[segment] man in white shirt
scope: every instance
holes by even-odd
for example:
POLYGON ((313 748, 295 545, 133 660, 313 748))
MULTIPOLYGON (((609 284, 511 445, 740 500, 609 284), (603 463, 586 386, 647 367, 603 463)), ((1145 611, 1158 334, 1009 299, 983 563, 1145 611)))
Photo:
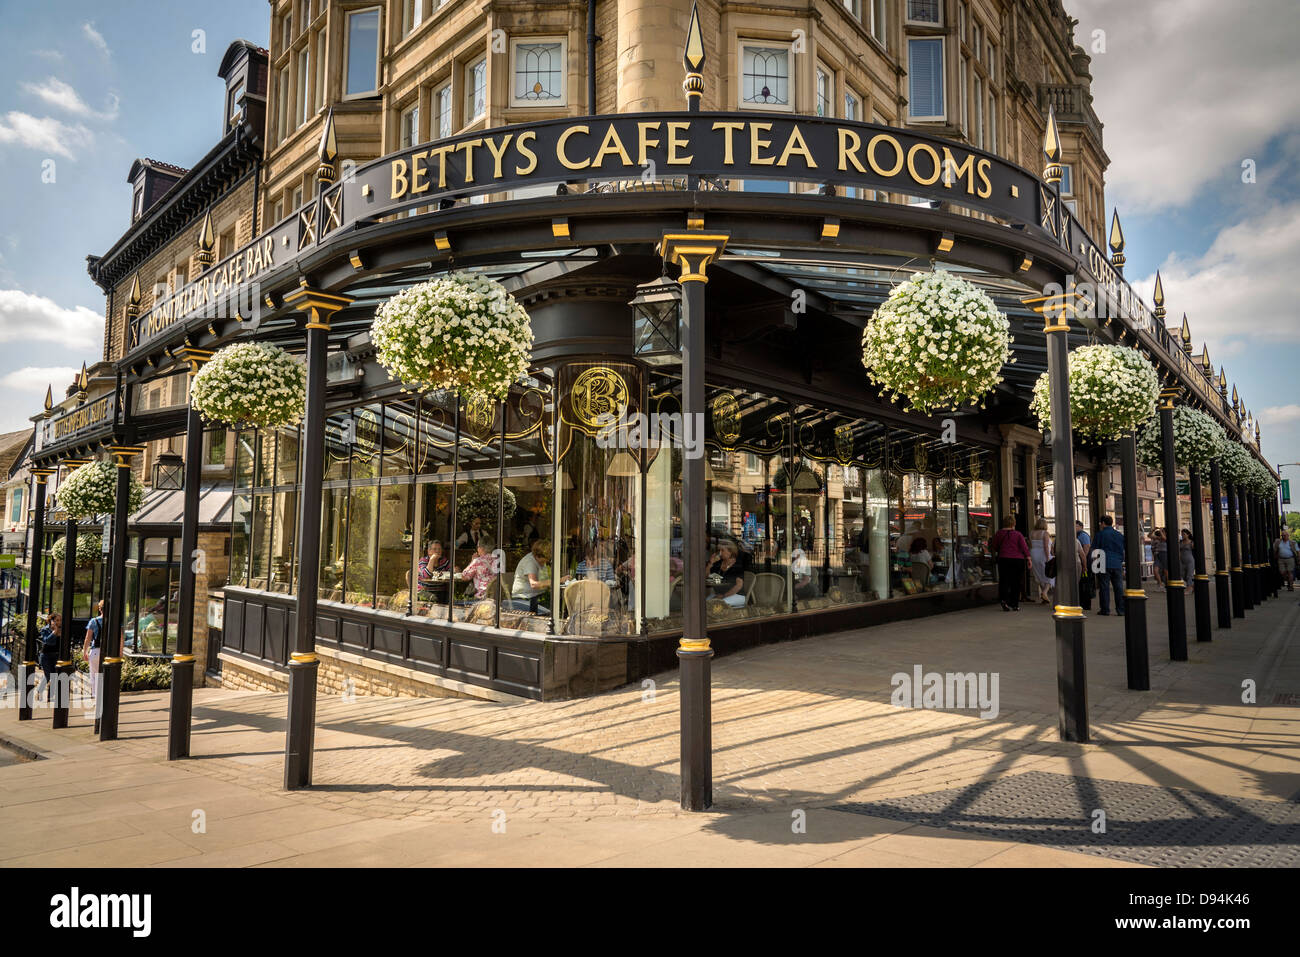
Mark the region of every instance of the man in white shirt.
POLYGON ((1294 591, 1293 585, 1296 560, 1300 552, 1295 542, 1290 539, 1290 530, 1285 527, 1281 529, 1280 536, 1274 544, 1274 551, 1277 557, 1280 574, 1286 582, 1288 591, 1294 591))

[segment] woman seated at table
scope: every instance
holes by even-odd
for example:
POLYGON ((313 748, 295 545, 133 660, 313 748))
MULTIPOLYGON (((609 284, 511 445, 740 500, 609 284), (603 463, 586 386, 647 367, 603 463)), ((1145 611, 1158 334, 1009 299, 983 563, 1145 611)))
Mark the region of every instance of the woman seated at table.
POLYGON ((710 566, 708 574, 716 577, 711 585, 712 593, 709 597, 709 601, 721 601, 731 607, 738 608, 746 606, 747 598, 743 593, 744 582, 742 566, 737 558, 737 547, 732 542, 721 542, 710 566))
POLYGON ((517 563, 512 591, 512 597, 521 601, 527 601, 529 612, 533 614, 549 614, 549 610, 543 609, 540 603, 540 598, 549 592, 552 583, 550 564, 550 545, 541 539, 534 539, 529 553, 517 563))
POLYGON ((464 570, 455 571, 462 580, 473 582, 475 599, 481 599, 487 596, 488 588, 497 576, 497 567, 496 556, 492 554, 493 543, 487 537, 481 537, 476 546, 476 553, 464 570))
POLYGON ((437 538, 429 541, 425 554, 418 560, 418 584, 420 592, 429 592, 433 590, 433 585, 437 580, 435 573, 448 571, 450 566, 449 558, 444 553, 442 544, 437 538))

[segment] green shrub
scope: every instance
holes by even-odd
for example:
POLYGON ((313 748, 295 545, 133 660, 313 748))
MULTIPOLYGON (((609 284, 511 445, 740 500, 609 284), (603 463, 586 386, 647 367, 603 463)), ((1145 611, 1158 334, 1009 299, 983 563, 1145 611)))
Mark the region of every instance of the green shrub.
MULTIPOLYGON (((142 658, 124 657, 121 676, 121 687, 123 691, 136 691, 165 690, 170 688, 171 674, 171 664, 168 658, 142 658)), ((73 662, 77 671, 88 674, 88 665, 79 645, 73 649, 73 662)))

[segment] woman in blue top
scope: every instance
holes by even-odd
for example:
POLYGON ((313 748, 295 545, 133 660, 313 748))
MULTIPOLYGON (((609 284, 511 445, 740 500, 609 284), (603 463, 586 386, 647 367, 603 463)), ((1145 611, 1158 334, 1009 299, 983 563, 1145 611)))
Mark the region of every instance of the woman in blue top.
POLYGON ((97 604, 97 615, 88 622, 83 643, 82 653, 88 664, 88 672, 92 698, 97 699, 99 667, 101 655, 101 641, 104 619, 104 601, 100 600, 97 604))
POLYGON ((41 692, 49 688, 57 666, 57 657, 61 634, 61 615, 53 612, 49 617, 47 626, 39 634, 41 645, 39 656, 39 662, 43 672, 43 676, 35 691, 35 697, 39 699, 41 692))

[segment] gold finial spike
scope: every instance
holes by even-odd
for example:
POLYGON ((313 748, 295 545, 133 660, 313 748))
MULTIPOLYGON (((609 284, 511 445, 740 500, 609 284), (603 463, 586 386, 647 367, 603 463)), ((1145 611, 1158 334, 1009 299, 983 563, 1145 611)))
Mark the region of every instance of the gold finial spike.
POLYGON ((1117 254, 1122 253, 1125 247, 1125 241, 1120 222, 1117 209, 1113 213, 1111 228, 1109 238, 1109 245, 1113 253, 1117 254))
POLYGON ((318 151, 318 158, 317 181, 323 186, 333 183, 336 177, 335 162, 338 153, 332 106, 326 116, 318 151))
POLYGON ((1203 370, 1205 371, 1206 375, 1213 379, 1213 370, 1208 351, 1208 344, 1204 342, 1201 357, 1203 370))
POLYGON ((129 297, 129 304, 137 306, 141 303, 142 297, 139 281, 138 272, 133 278, 132 288, 129 297))
POLYGON ((1054 164, 1060 161, 1061 155, 1061 145, 1053 106, 1049 106, 1049 111, 1043 144, 1044 154, 1049 163, 1054 164))
POLYGON ((318 159, 323 163, 333 163, 337 156, 337 144, 334 125, 332 106, 326 117, 318 150, 318 159))
POLYGON ((53 404, 52 385, 47 386, 47 394, 44 401, 44 409, 48 411, 53 408, 53 404))
POLYGON ((216 241, 210 207, 205 214, 198 238, 198 247, 200 251, 207 252, 213 252, 216 241))
POLYGON ((85 391, 88 385, 88 370, 85 362, 83 360, 83 365, 77 380, 77 384, 79 391, 85 391))
POLYGON ((687 41, 684 52, 684 64, 689 72, 700 73, 705 62, 705 53, 699 21, 697 4, 693 2, 688 32, 687 41))
POLYGON ((1185 312, 1182 317, 1182 322, 1180 332, 1180 336, 1183 350, 1186 354, 1190 355, 1192 351, 1192 337, 1190 331, 1190 326, 1185 312))
POLYGON ((1166 314, 1165 305, 1165 297, 1163 288, 1162 279, 1159 272, 1157 272, 1153 294, 1154 312, 1155 318, 1163 323, 1166 314))
POLYGON ((1218 384, 1221 395, 1226 399, 1227 389, 1227 383, 1225 369, 1221 366, 1218 378, 1218 384))
POLYGON ((1240 408, 1240 401, 1235 383, 1232 388, 1232 402, 1235 410, 1240 408))

